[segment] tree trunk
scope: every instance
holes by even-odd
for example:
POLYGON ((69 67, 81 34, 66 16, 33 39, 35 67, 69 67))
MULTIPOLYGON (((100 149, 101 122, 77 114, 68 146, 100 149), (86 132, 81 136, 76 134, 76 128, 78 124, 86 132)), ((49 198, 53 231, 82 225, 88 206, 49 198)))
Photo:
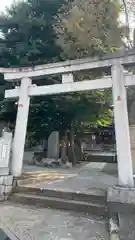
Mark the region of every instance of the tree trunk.
POLYGON ((64 164, 68 161, 67 152, 67 142, 68 140, 67 135, 67 131, 66 129, 64 136, 62 138, 62 142, 61 153, 61 157, 62 161, 64 164))
MULTIPOLYGON (((122 0, 124 8, 125 16, 125 21, 126 25, 128 28, 129 29, 130 29, 129 14, 127 6, 128 6, 127 0, 122 0)), ((132 42, 130 38, 130 31, 128 30, 126 34, 125 35, 126 39, 127 37, 127 43, 129 48, 132 48, 133 46, 132 42)))
POLYGON ((74 130, 72 126, 70 129, 70 134, 69 135, 70 139, 70 143, 71 155, 71 160, 73 165, 76 165, 76 160, 75 147, 74 134, 74 130))
POLYGON ((80 145, 82 145, 80 140, 81 139, 77 138, 76 142, 78 150, 77 161, 83 161, 84 159, 84 154, 82 148, 82 146, 80 145))

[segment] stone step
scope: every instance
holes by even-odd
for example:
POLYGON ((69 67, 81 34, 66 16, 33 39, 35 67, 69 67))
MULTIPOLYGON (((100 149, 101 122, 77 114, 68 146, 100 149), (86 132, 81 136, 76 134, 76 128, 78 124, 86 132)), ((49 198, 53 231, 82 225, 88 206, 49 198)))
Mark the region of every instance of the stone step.
POLYGON ((96 162, 111 163, 117 163, 117 156, 111 156, 101 155, 100 154, 98 155, 99 154, 95 155, 90 154, 92 155, 89 154, 87 157, 87 161, 90 162, 96 162))
POLYGON ((52 197, 38 196, 33 194, 19 193, 11 193, 13 194, 9 197, 9 201, 10 201, 22 204, 32 205, 40 208, 44 207, 45 208, 49 208, 63 210, 74 211, 88 213, 92 215, 107 217, 108 215, 108 211, 107 207, 103 204, 95 204, 90 202, 78 201, 60 198, 52 197))
POLYGON ((85 193, 83 192, 76 191, 76 192, 69 191, 64 189, 64 190, 55 189, 51 189, 47 188, 43 189, 37 188, 20 186, 13 189, 13 192, 16 193, 24 193, 38 196, 51 197, 68 200, 80 201, 87 202, 102 204, 106 204, 106 200, 107 198, 106 193, 107 192, 102 190, 94 188, 85 193))

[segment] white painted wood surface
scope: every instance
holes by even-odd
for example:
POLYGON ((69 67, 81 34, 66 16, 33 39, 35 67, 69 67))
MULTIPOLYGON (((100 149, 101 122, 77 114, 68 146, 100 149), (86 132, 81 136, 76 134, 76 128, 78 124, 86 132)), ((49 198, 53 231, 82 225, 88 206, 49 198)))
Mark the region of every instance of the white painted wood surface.
POLYGON ((17 115, 15 131, 15 133, 13 141, 12 160, 11 167, 11 172, 13 176, 17 177, 21 175, 22 171, 23 160, 24 150, 25 141, 26 135, 27 123, 29 110, 30 98, 28 95, 28 89, 31 84, 31 79, 27 78, 21 81, 21 85, 19 99, 17 115))
POLYGON ((112 68, 113 95, 114 109, 115 133, 116 135, 117 159, 118 163, 118 181, 120 186, 125 186, 132 187, 134 186, 133 177, 133 172, 131 154, 130 138, 129 131, 129 123, 128 119, 127 102, 126 89, 124 85, 124 73, 123 68, 117 61, 116 63, 112 68))
MULTIPOLYGON (((87 80, 78 82, 58 84, 49 85, 45 86, 41 86, 37 87, 33 86, 29 87, 28 93, 30 97, 31 96, 48 95, 65 93, 74 92, 84 91, 100 89, 111 88, 112 86, 112 84, 111 77, 105 77, 105 78, 94 80, 87 80)), ((6 90, 5 93, 5 98, 14 98, 19 97, 20 91, 20 89, 14 89, 10 90, 6 90)))
MULTIPOLYGON (((0 68, 0 73, 4 73, 4 77, 6 81, 11 81, 28 77, 36 79, 37 78, 39 79, 40 76, 50 75, 54 74, 67 73, 84 70, 93 69, 99 68, 110 67, 114 64, 116 57, 112 55, 101 59, 97 58, 90 58, 75 60, 67 60, 69 61, 55 63, 42 65, 33 67, 19 68, 15 68, 11 69, 11 68, 6 69, 4 68, 0 68)), ((135 63, 135 54, 133 55, 129 55, 128 57, 128 53, 123 56, 122 55, 124 54, 120 54, 120 56, 117 56, 117 60, 120 64, 127 65, 135 63)))
MULTIPOLYGON (((48 95, 64 93, 72 92, 76 92, 83 91, 100 89, 111 88, 112 86, 112 81, 111 76, 109 76, 101 79, 91 80, 86 80, 79 82, 75 82, 56 84, 45 86, 46 85, 38 87, 32 85, 29 88, 28 92, 29 96, 48 95)), ((8 90, 5 91, 5 98, 10 99, 19 97, 20 93, 20 88, 8 90)), ((135 85, 135 75, 126 74, 124 77, 124 82, 125 86, 130 86, 135 85)))
POLYGON ((73 83, 74 81, 74 77, 72 73, 67 73, 69 74, 63 74, 62 77, 62 82, 63 84, 68 83, 73 83))

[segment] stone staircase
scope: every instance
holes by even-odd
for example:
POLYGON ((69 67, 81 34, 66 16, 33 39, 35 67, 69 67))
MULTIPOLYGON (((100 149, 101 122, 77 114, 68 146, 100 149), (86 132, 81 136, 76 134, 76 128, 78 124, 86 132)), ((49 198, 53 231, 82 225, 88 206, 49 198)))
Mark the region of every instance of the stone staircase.
POLYGON ((36 206, 38 208, 48 208, 64 210, 82 212, 94 215, 106 217, 108 216, 108 210, 106 200, 106 192, 99 189, 94 188, 92 189, 87 193, 79 192, 80 191, 74 192, 66 191, 62 190, 45 188, 45 189, 36 188, 23 186, 19 186, 14 188, 12 194, 8 197, 11 202, 23 204, 36 206))

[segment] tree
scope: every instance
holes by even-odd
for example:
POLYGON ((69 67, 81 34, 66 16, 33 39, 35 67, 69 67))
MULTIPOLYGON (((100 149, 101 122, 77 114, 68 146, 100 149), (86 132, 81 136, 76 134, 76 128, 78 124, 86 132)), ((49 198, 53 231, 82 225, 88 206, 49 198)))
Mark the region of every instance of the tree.
MULTIPOLYGON (((14 66, 19 67, 45 63, 67 58, 71 58, 100 55, 110 51, 114 51, 121 46, 121 34, 117 21, 119 9, 117 5, 106 0, 102 1, 97 0, 93 1, 88 0, 84 2, 80 0, 70 2, 59 0, 55 1, 45 0, 27 0, 26 2, 22 2, 9 8, 7 14, 0 17, 0 29, 3 35, 1 41, 0 58, 2 66, 14 66), (64 5, 60 9, 62 2, 64 5), (58 12, 58 18, 56 16, 58 12)), ((74 136, 81 130, 88 129, 92 126, 99 125, 107 125, 112 119, 112 114, 108 108, 110 101, 110 92, 95 91, 95 92, 57 96, 40 97, 39 99, 32 99, 32 106, 29 118, 29 123, 28 128, 34 138, 38 139, 43 138, 45 134, 47 135, 53 130, 59 129, 62 137, 67 134, 72 147, 72 152, 74 152, 74 136)), ((101 71, 99 72, 88 72, 75 74, 76 81, 83 80, 86 76, 90 79, 103 74, 101 71)), ((51 82, 59 82, 61 78, 57 77, 47 77, 44 81, 47 85, 51 82)), ((37 84, 42 84, 39 80, 37 84)))
MULTIPOLYGON (((75 0, 68 3, 61 8, 58 15, 56 19, 56 24, 53 26, 57 34, 57 42, 63 50, 62 55, 63 59, 67 58, 73 59, 88 56, 92 57, 95 56, 100 56, 104 54, 110 52, 118 51, 123 44, 122 40, 123 34, 123 29, 119 26, 118 21, 119 14, 120 10, 120 6, 118 1, 110 1, 106 0, 102 1, 98 0, 94 1, 88 0, 84 1, 80 0, 75 0)), ((100 125, 106 125, 110 123, 112 119, 112 113, 109 107, 110 99, 111 99, 110 92, 94 91, 96 92, 86 93, 81 95, 81 98, 85 98, 90 103, 95 103, 90 107, 94 110, 95 114, 89 114, 87 105, 87 114, 84 113, 84 119, 81 119, 81 126, 83 126, 83 132, 85 127, 92 126, 92 122, 97 123, 100 125), (102 101, 98 101, 98 96, 102 97, 102 101), (107 103, 107 108, 102 102, 107 103), (107 119, 107 121, 103 120, 107 119)), ((101 71, 97 71, 93 72, 89 71, 77 74, 77 79, 82 80, 87 77, 87 79, 91 79, 106 74, 101 71)))
MULTIPOLYGON (((134 22, 135 16, 135 2, 133 0, 129 0, 127 1, 123 0, 122 3, 123 3, 123 7, 125 16, 125 21, 128 28, 129 29, 126 36, 127 42, 126 42, 129 48, 134 48, 135 46, 135 30, 131 29, 131 22, 134 22)), ((127 93, 128 99, 128 103, 129 121, 130 125, 134 125, 135 123, 135 90, 132 86, 132 88, 128 88, 127 93)), ((134 68, 130 68, 129 71, 131 71, 134 75, 135 71, 134 68)))
POLYGON ((122 44, 121 38, 122 34, 121 29, 118 24, 118 19, 120 11, 120 7, 117 1, 112 1, 104 0, 102 1, 98 0, 94 1, 88 0, 85 1, 81 0, 74 0, 68 4, 63 6, 59 12, 55 26, 54 26, 56 31, 58 40, 57 39, 58 44, 62 47, 65 57, 76 58, 87 56, 93 56, 107 53, 108 52, 112 52, 118 49, 122 44))
POLYGON ((60 49, 55 43, 55 33, 53 29, 52 25, 54 21, 54 16, 57 12, 63 1, 61 0, 54 1, 52 0, 45 0, 47 1, 42 0, 36 1, 38 0, 29 0, 24 2, 20 2, 12 5, 7 11, 8 12, 0 17, 0 31, 3 33, 1 41, 2 46, 1 53, 0 62, 1 60, 1 66, 15 66, 19 67, 24 66, 29 66, 37 64, 42 64, 46 62, 55 61, 59 58, 60 49))
MULTIPOLYGON (((80 137, 81 133, 86 131, 88 132, 92 128, 100 125, 105 126, 112 122, 112 112, 108 111, 108 107, 107 102, 110 95, 108 92, 104 93, 104 92, 97 91, 96 94, 89 93, 85 92, 85 94, 76 93, 72 94, 56 96, 48 96, 42 100, 40 96, 39 100, 39 104, 36 109, 32 108, 30 113, 29 120, 29 131, 33 133, 32 138, 40 139, 44 139, 44 136, 49 136, 50 133, 55 130, 59 131, 63 145, 64 149, 63 154, 67 151, 64 146, 67 145, 68 147, 67 141, 70 142, 70 146, 72 147, 72 152, 70 148, 70 155, 73 154, 74 137, 76 134, 76 138, 80 137), (40 128, 36 125, 40 123, 40 128)), ((72 159, 75 164, 75 155, 72 159)))
POLYGON ((134 16, 135 12, 135 4, 134 0, 128 0, 126 1, 124 0, 122 1, 124 6, 125 12, 127 16, 125 17, 128 18, 129 20, 129 18, 134 16))
POLYGON ((126 30, 124 35, 126 39, 126 45, 128 48, 132 48, 133 46, 133 41, 131 39, 130 22, 131 14, 130 15, 131 11, 131 8, 130 10, 131 5, 131 1, 133 0, 129 1, 131 0, 128 1, 122 0, 122 8, 125 16, 125 20, 126 30), (129 6, 130 4, 130 8, 129 6))
MULTIPOLYGON (((52 62, 60 59, 60 47, 56 43, 56 35, 53 29, 54 16, 57 12, 61 5, 63 1, 61 0, 54 1, 52 0, 38 0, 29 0, 13 4, 12 6, 8 8, 6 14, 1 14, 0 19, 0 61, 1 67, 13 67, 30 66, 38 64, 42 64, 48 62, 52 62)), ((2 100, 0 103, 1 115, 0 117, 6 121, 9 116, 9 121, 13 121, 13 115, 15 123, 16 109, 13 104, 2 100), (14 113, 9 115, 8 112, 13 112, 14 113)), ((10 86, 11 89, 14 85, 13 85, 7 83, 0 77, 0 83, 6 89, 10 86)), ((48 79, 45 80, 53 82, 52 78, 48 79)), ((4 95, 4 91, 2 92, 2 99, 4 95)), ((34 104, 36 104, 36 100, 34 100, 34 104)))

